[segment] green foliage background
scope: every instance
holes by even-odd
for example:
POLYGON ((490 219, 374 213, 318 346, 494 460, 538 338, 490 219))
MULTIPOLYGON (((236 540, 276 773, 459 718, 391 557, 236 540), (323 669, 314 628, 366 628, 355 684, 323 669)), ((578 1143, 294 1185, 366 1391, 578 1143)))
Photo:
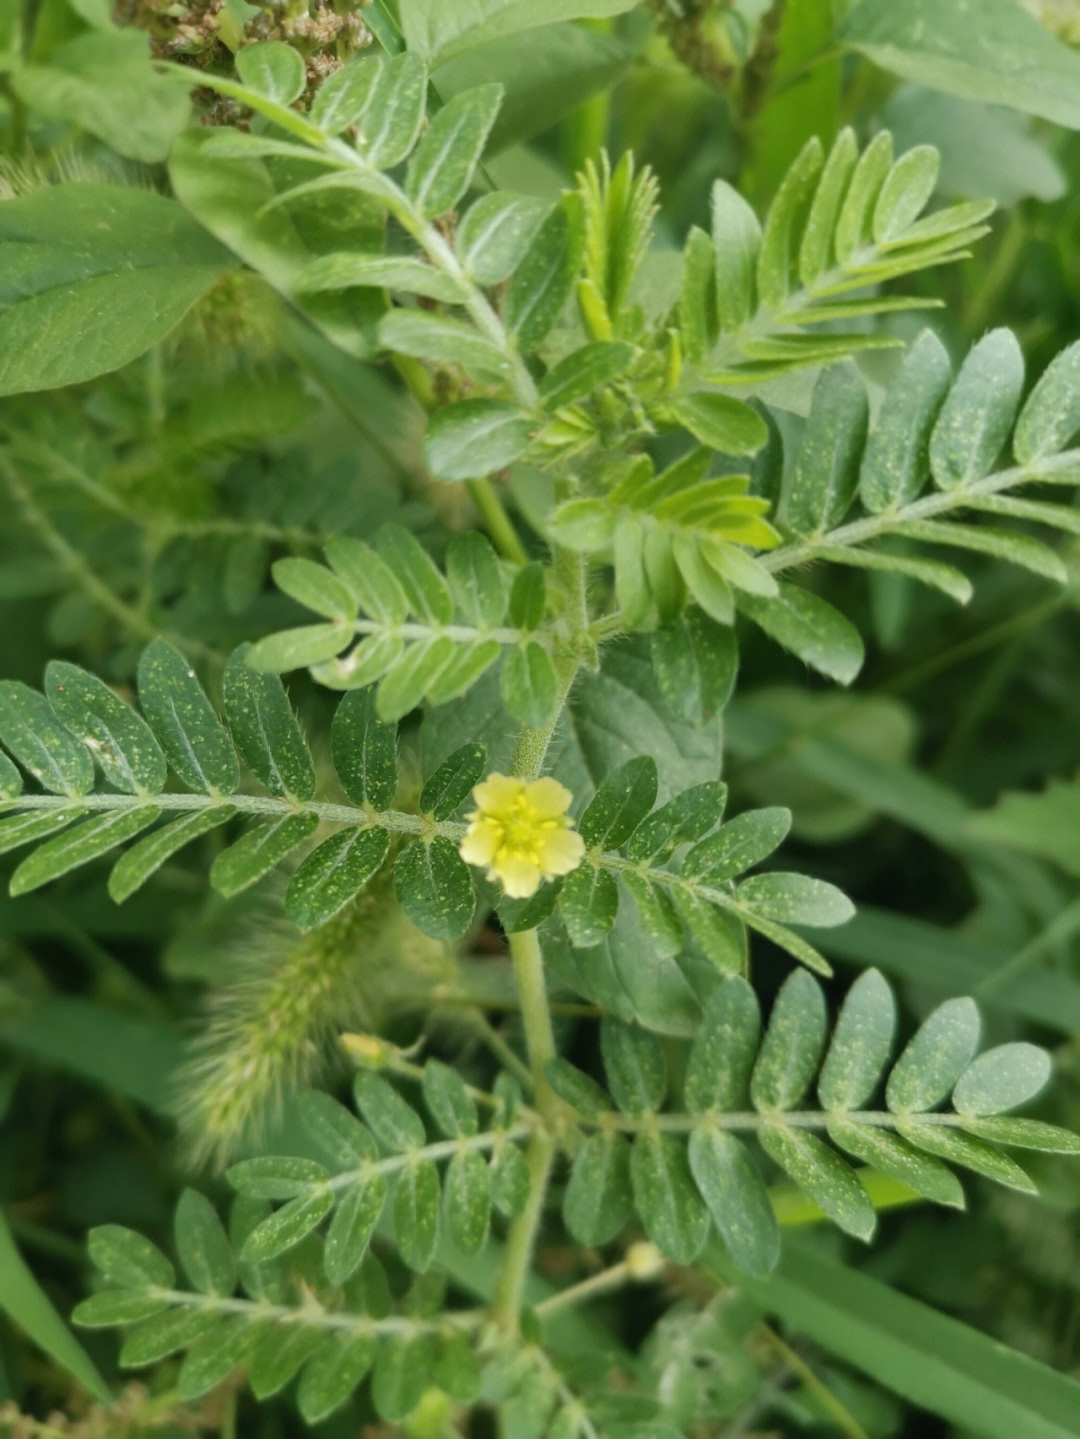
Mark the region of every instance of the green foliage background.
POLYGON ((1080 12, 1063 2, 712 0, 374 0, 363 6, 0 1, 0 1195, 0 1428, 19 1436, 211 1433, 450 1436, 994 1435, 1080 1435, 1080 1069, 1080 689, 1076 676, 1080 289, 1080 12), (510 901, 457 857, 469 790, 484 772, 543 765, 570 788, 591 861, 528 901, 510 901))

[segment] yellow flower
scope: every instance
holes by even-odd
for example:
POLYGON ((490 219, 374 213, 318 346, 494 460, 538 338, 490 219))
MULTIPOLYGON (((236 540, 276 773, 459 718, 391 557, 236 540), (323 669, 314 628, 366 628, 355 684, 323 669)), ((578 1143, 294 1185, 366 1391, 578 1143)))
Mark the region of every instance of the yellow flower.
POLYGON ((550 777, 530 781, 495 773, 480 783, 472 790, 477 808, 468 815, 469 824, 459 850, 464 860, 470 864, 487 867, 487 878, 500 881, 508 897, 525 899, 536 892, 542 880, 567 873, 579 867, 586 849, 567 812, 573 796, 565 787, 550 777))

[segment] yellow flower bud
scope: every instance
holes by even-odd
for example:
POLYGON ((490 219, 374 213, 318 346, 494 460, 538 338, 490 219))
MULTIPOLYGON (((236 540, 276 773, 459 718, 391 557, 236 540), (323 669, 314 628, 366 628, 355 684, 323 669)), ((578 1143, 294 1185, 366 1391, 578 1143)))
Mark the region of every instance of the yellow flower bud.
POLYGON ((509 897, 526 898, 535 893, 543 880, 565 874, 577 868, 584 856, 584 844, 567 813, 572 797, 570 791, 550 777, 530 781, 494 773, 475 787, 473 793, 477 808, 468 815, 469 824, 459 850, 466 863, 486 867, 488 879, 498 880, 509 897))

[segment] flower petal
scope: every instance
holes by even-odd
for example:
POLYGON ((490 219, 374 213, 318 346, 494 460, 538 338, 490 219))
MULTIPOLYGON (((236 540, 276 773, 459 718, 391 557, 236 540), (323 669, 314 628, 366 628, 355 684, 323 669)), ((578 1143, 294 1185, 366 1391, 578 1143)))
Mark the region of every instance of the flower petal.
POLYGON ((541 871, 532 859, 519 853, 515 853, 493 866, 493 872, 501 882, 506 894, 512 898, 527 898, 534 894, 539 887, 542 876, 541 871))
POLYGON ((546 875, 550 876, 567 874, 579 866, 585 854, 585 847, 581 836, 577 831, 562 826, 544 837, 538 846, 540 863, 546 875))
POLYGON ((512 806, 526 787, 526 782, 520 778, 494 773, 474 787, 473 795, 479 810, 488 815, 497 816, 512 806))
POLYGON ((481 866, 491 865, 502 836, 501 826, 495 821, 484 817, 477 817, 470 825, 460 844, 460 854, 466 863, 481 866))
POLYGON ((551 818, 564 815, 572 802, 572 793, 562 784, 550 777, 544 777, 532 782, 527 788, 527 799, 535 809, 539 818, 551 818))

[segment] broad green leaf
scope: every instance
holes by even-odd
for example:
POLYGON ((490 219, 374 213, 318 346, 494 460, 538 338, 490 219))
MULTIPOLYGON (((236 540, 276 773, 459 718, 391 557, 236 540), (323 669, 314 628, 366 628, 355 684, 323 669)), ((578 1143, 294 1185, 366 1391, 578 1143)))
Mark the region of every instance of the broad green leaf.
POLYGON ((456 243, 457 254, 466 271, 481 285, 489 286, 506 280, 520 264, 551 207, 549 203, 536 197, 498 191, 479 197, 468 209, 457 232, 456 243))
POLYGON ((642 755, 626 762, 610 772, 604 779, 580 819, 579 830, 588 849, 614 850, 625 844, 655 803, 658 786, 658 774, 655 760, 649 755, 642 755))
POLYGON ((874 513, 901 506, 917 496, 928 474, 930 435, 950 383, 951 371, 947 352, 933 331, 923 330, 908 350, 888 384, 861 461, 858 492, 865 507, 874 513))
POLYGON ((690 608, 681 621, 654 632, 651 638, 651 656, 658 684, 666 705, 679 720, 686 724, 700 725, 710 720, 724 708, 734 689, 738 660, 737 646, 732 628, 717 623, 698 609, 690 608))
POLYGON ((886 1103, 891 1112, 905 1114, 931 1110, 947 1098, 960 1076, 971 1062, 978 1044, 981 1025, 978 1009, 971 998, 947 1000, 935 1009, 908 1043, 889 1075, 886 1090, 886 1103))
POLYGON ((384 1337, 377 1353, 370 1389, 372 1404, 378 1417, 392 1423, 404 1420, 419 1404, 432 1379, 433 1357, 433 1337, 422 1332, 412 1337, 391 1334, 384 1337))
POLYGON ((349 588, 330 570, 306 558, 286 557, 275 562, 272 567, 273 579, 278 588, 305 607, 332 620, 347 622, 355 617, 355 603, 349 588))
POLYGON ((696 1184, 731 1256, 740 1267, 757 1276, 765 1276, 775 1268, 780 1252, 779 1228, 765 1186, 744 1145, 735 1137, 720 1130, 698 1127, 691 1131, 688 1154, 690 1169, 696 1184))
POLYGON ((557 700, 558 684, 554 668, 547 650, 534 640, 514 648, 506 653, 500 674, 500 685, 503 702, 510 715, 521 724, 534 729, 540 729, 551 720, 557 700))
POLYGON ((325 552, 329 563, 346 584, 362 612, 387 625, 399 625, 409 615, 409 600, 400 581, 386 561, 368 545, 350 536, 334 536, 326 543, 325 552))
POLYGON ((722 781, 711 780, 685 789, 650 814, 636 829, 626 844, 626 856, 637 863, 658 856, 666 857, 678 844, 699 840, 722 820, 727 796, 727 787, 722 781))
POLYGON ((551 1087, 556 1094, 580 1113, 592 1119, 598 1119, 601 1115, 610 1113, 612 1108, 609 1097, 597 1082, 561 1056, 556 1056, 547 1062, 544 1068, 545 1075, 551 1087))
POLYGON ((237 1283, 237 1265, 233 1250, 217 1212, 205 1196, 187 1187, 182 1193, 175 1212, 174 1227, 177 1253, 182 1267, 193 1288, 201 1294, 226 1296, 231 1295, 237 1283))
POLYGON ((787 927, 768 918, 754 909, 740 906, 737 912, 740 919, 748 927, 763 935, 808 968, 826 977, 832 977, 832 968, 821 954, 799 935, 787 927))
POLYGON ((45 671, 45 693, 52 708, 61 721, 90 751, 108 782, 118 789, 139 795, 158 794, 164 787, 167 773, 164 756, 152 733, 141 717, 112 690, 93 675, 77 666, 59 661, 50 661, 45 671))
POLYGON ((759 1142, 768 1154, 832 1221, 847 1233, 868 1242, 876 1228, 876 1213, 866 1193, 851 1168, 831 1149, 812 1133, 782 1125, 769 1125, 758 1131, 759 1142))
POLYGON ((332 1192, 322 1191, 300 1196, 290 1200, 255 1228, 246 1239, 240 1251, 241 1260, 248 1263, 261 1263, 274 1258, 296 1245, 319 1224, 334 1206, 335 1196, 332 1192))
POLYGON ((675 401, 670 410, 676 422, 684 427, 704 446, 727 454, 750 455, 760 450, 768 440, 768 430, 762 417, 747 404, 730 396, 713 392, 700 392, 687 395, 675 401))
POLYGON ((816 558, 849 567, 892 573, 916 580, 920 583, 938 589, 960 604, 967 604, 972 597, 973 589, 971 582, 961 571, 940 562, 914 558, 885 551, 821 547, 816 550, 816 558))
POLYGON ((526 354, 534 350, 551 330, 568 299, 579 272, 584 251, 584 220, 580 197, 571 194, 561 200, 542 223, 511 279, 503 305, 503 317, 520 350, 526 354))
POLYGON ((629 1163, 631 1146, 622 1134, 597 1132, 589 1136, 575 1157, 563 1199, 563 1211, 569 1233, 582 1244, 599 1246, 610 1242, 620 1234, 630 1221, 632 1209, 629 1163))
POLYGON ((374 79, 367 102, 358 120, 357 148, 373 170, 388 170, 405 158, 414 146, 424 117, 427 82, 426 66, 416 54, 406 53, 394 57, 385 62, 374 79))
POLYGON ((432 119, 422 141, 410 159, 405 182, 406 193, 418 208, 428 216, 438 216, 451 209, 468 190, 502 100, 503 88, 500 84, 489 84, 454 95, 432 119))
POLYGON ((1080 341, 1071 345, 1057 355, 1040 377, 1024 404, 1016 424, 1012 448, 1017 461, 1021 464, 1030 464, 1061 451, 1074 439, 1080 427, 1080 341))
POLYGON ((324 841, 306 857, 290 879, 285 896, 285 913, 300 929, 307 930, 323 924, 354 898, 382 865, 389 851, 389 834, 384 830, 376 827, 365 829, 345 829, 324 841))
POLYGON ((40 846, 17 866, 10 880, 10 893, 14 896, 25 894, 101 856, 117 845, 131 838, 160 817, 160 812, 155 806, 144 806, 138 808, 100 813, 86 819, 40 846))
POLYGON ((928 520, 902 521, 892 526, 892 533, 900 537, 932 544, 943 544, 987 554, 1028 569, 1032 572, 1059 584, 1067 583, 1067 572, 1059 554, 1047 545, 1024 534, 959 523, 928 520))
POLYGON ((465 9, 445 5, 441 0, 404 0, 400 8, 402 28, 408 47, 430 58, 504 36, 568 20, 614 16, 632 8, 631 0, 547 0, 541 10, 527 0, 481 0, 465 9))
POLYGON ((158 1248, 142 1235, 118 1225, 110 1224, 92 1228, 86 1241, 91 1260, 107 1279, 119 1286, 132 1289, 151 1287, 171 1288, 175 1281, 175 1270, 158 1248))
POLYGON ((401 852, 395 864, 395 889, 398 899, 409 918, 425 933, 433 937, 447 940, 461 938, 472 925, 475 906, 475 895, 468 869, 454 844, 444 836, 436 835, 430 842, 414 841, 401 852))
POLYGON ((347 693, 338 704, 331 726, 331 745, 334 767, 349 798, 358 804, 383 812, 391 806, 397 786, 397 734, 395 725, 382 723, 376 716, 373 690, 366 688, 347 693))
POLYGON ((788 524, 799 534, 819 534, 841 521, 854 498, 867 431, 869 408, 865 387, 853 365, 845 364, 824 369, 815 386, 808 420, 804 429, 791 479, 780 508, 788 524))
POLYGON ((965 1197, 959 1180, 944 1164, 916 1149, 899 1136, 882 1127, 845 1121, 833 1121, 827 1127, 828 1137, 837 1147, 906 1185, 933 1202, 961 1209, 965 1207, 965 1197))
POLYGON ((781 844, 791 828, 791 812, 778 806, 764 809, 745 811, 692 847, 683 860, 681 867, 682 874, 714 886, 760 863, 781 844))
POLYGON ((756 269, 761 240, 761 226, 753 209, 741 195, 724 181, 715 181, 711 193, 712 236, 715 253, 717 312, 720 332, 736 330, 751 316, 756 304, 756 269))
POLYGON ((349 289, 356 286, 382 288, 409 294, 414 294, 449 303, 462 303, 466 292, 455 278, 416 257, 348 252, 325 254, 312 261, 296 277, 296 287, 303 292, 349 289))
POLYGON ((834 238, 836 257, 840 264, 845 266, 853 264, 857 253, 871 237, 872 219, 877 200, 893 162, 893 145, 891 133, 880 130, 859 157, 838 214, 834 238))
POLYGON ((210 885, 226 898, 230 898, 256 882, 274 869, 318 828, 319 818, 314 812, 285 815, 253 826, 239 839, 215 856, 210 869, 210 885))
POLYGON ((576 948, 589 948, 598 943, 614 924, 618 906, 618 892, 615 878, 606 871, 585 863, 565 877, 559 896, 559 909, 571 942, 576 948))
POLYGON ((408 1267, 418 1272, 426 1271, 433 1260, 439 1237, 440 1182, 436 1166, 429 1159, 409 1162, 400 1173, 393 1199, 394 1236, 401 1258, 408 1267))
POLYGON ((815 137, 810 137, 784 177, 767 215, 757 260, 757 286, 760 306, 774 310, 782 304, 790 291, 799 236, 823 162, 822 143, 815 137))
POLYGON ((167 641, 158 638, 144 649, 139 659, 137 673, 139 698, 142 709, 172 768, 189 788, 214 795, 234 793, 239 783, 239 768, 232 742, 217 717, 193 670, 178 650, 167 641))
POLYGON ((490 1166, 490 1175, 492 1202, 496 1209, 506 1217, 514 1217, 521 1212, 527 1201, 530 1189, 530 1178, 527 1160, 521 1149, 515 1144, 507 1143, 496 1150, 490 1166))
POLYGON ((818 1081, 818 1097, 823 1108, 832 1111, 858 1110, 866 1106, 884 1073, 891 1049, 896 1028, 896 1006, 892 990, 878 970, 871 969, 864 972, 850 987, 841 1007, 818 1081))
POLYGON ((223 674, 223 702, 225 714, 233 739, 244 761, 260 781, 275 794, 300 802, 313 798, 316 782, 313 760, 280 681, 275 674, 259 674, 246 663, 249 646, 241 645, 230 657, 223 674))
MULTIPOLYGON (((75 1338, 20 1254, 4 1218, 0 1213, 0 1270, 5 1278, 0 1291, 0 1309, 42 1350, 99 1401, 107 1406, 113 1402, 110 1390, 92 1362, 75 1338)), ((146 1279, 135 1279, 135 1283, 141 1287, 146 1279)))
POLYGON ((944 490, 961 487, 988 474, 1003 449, 1017 413, 1024 380, 1024 361, 1018 342, 1010 330, 999 328, 986 335, 971 348, 943 405, 931 435, 929 457, 935 483, 944 490))
POLYGON ((887 175, 874 207, 871 230, 875 245, 886 245, 902 236, 921 213, 934 191, 940 167, 939 153, 934 146, 924 144, 913 147, 896 161, 887 175))
POLYGON ((854 906, 843 892, 827 882, 800 874, 770 872, 752 877, 737 886, 736 897, 739 903, 753 909, 759 914, 782 923, 811 926, 832 927, 846 923, 855 913, 854 906))
POLYGON ((659 958, 674 957, 683 949, 682 929, 675 909, 670 898, 662 886, 633 871, 623 871, 618 878, 631 895, 637 910, 639 926, 648 943, 651 952, 659 958))
POLYGON ((747 949, 745 932, 737 917, 689 887, 674 886, 667 892, 671 901, 694 944, 711 964, 724 975, 740 975, 746 970, 747 949))
POLYGON ((455 606, 466 621, 483 629, 498 626, 503 622, 508 602, 509 586, 499 561, 489 541, 475 530, 454 537, 447 548, 446 572, 455 606))
POLYGON ((298 50, 281 41, 259 41, 244 45, 236 52, 235 63, 238 76, 243 84, 268 99, 282 106, 290 106, 303 92, 307 83, 304 62, 298 50))
POLYGON ((306 1423, 315 1424, 327 1417, 348 1400, 373 1366, 378 1342, 373 1334, 352 1335, 346 1331, 323 1335, 320 1346, 308 1361, 301 1375, 296 1394, 297 1406, 306 1423))
POLYGON ((277 673, 322 664, 335 658, 351 643, 354 636, 352 627, 337 623, 321 623, 292 628, 268 636, 252 644, 246 655, 245 663, 256 671, 277 673))
POLYGON ((512 624, 524 630, 536 629, 542 622, 546 612, 547 593, 545 568, 539 561, 531 561, 516 572, 511 587, 509 603, 509 616, 512 624))
POLYGON ((1014 1042, 995 1047, 978 1056, 962 1073, 953 1091, 952 1102, 956 1111, 966 1117, 993 1116, 1020 1106, 1036 1096, 1045 1086, 1051 1075, 1051 1059, 1046 1050, 1025 1042, 1014 1042))
POLYGON ((605 1074, 613 1097, 621 1109, 632 1114, 658 1110, 662 1105, 667 1088, 667 1074, 663 1048, 658 1038, 645 1029, 629 1025, 605 1015, 602 1020, 600 1035, 605 1074))
POLYGON ((368 1250, 369 1241, 384 1205, 388 1188, 385 1176, 373 1174, 346 1188, 340 1196, 326 1234, 323 1256, 324 1271, 331 1284, 342 1284, 354 1274, 368 1250))
POLYGON ((314 1161, 295 1157, 267 1156, 239 1162, 225 1171, 228 1182, 239 1194, 253 1199, 282 1200, 308 1196, 318 1191, 330 1176, 326 1167, 314 1161))
POLYGON ((371 1071, 360 1070, 354 1078, 353 1085, 357 1105, 364 1119, 380 1143, 391 1153, 400 1153, 425 1145, 426 1135, 423 1123, 417 1114, 387 1082, 371 1071))
POLYGON ((306 1091, 297 1097, 296 1103, 301 1121, 306 1131, 337 1171, 343 1171, 362 1166, 366 1161, 375 1157, 375 1147, 370 1136, 354 1114, 329 1095, 319 1091, 306 1091))
POLYGON ((139 27, 123 28, 109 24, 101 29, 83 33, 50 48, 40 63, 20 63, 13 68, 10 84, 22 102, 41 119, 89 132, 123 157, 144 164, 156 164, 166 159, 172 143, 188 122, 191 108, 183 84, 172 75, 158 73, 152 63, 148 37, 139 27))
POLYGON ((510 363, 506 354, 494 343, 480 334, 470 320, 430 314, 425 310, 399 307, 390 310, 379 323, 378 332, 380 346, 385 350, 411 356, 441 365, 457 365, 479 380, 497 383, 505 377, 510 363))
POLYGON ((238 812, 232 805, 215 805, 209 808, 173 819, 130 847, 118 860, 108 878, 108 893, 115 903, 122 903, 138 889, 181 848, 232 818, 238 812))
POLYGON ((0 680, 0 739, 18 762, 48 791, 73 797, 88 793, 94 784, 94 767, 88 750, 59 721, 44 697, 20 681, 0 680))
POLYGON ((649 1238, 677 1264, 691 1264, 705 1243, 709 1227, 709 1215, 692 1180, 688 1165, 685 1143, 671 1133, 640 1133, 634 1140, 630 1157, 630 1172, 634 1204, 649 1238))
POLYGON ((558 543, 579 553, 591 554, 611 545, 617 518, 608 504, 596 497, 584 497, 570 500, 558 507, 548 518, 545 525, 546 532, 558 543))
POLYGON ((428 682, 426 697, 430 705, 442 705, 467 693, 503 654, 503 647, 496 639, 456 645, 452 657, 436 676, 428 682))
POLYGON ((1038 1187, 1014 1161, 990 1145, 955 1127, 911 1119, 898 1122, 897 1128, 900 1135, 913 1145, 951 1163, 959 1165, 1003 1185, 1030 1194, 1038 1194, 1038 1187))
POLYGON ((429 424, 424 443, 425 459, 434 477, 444 480, 460 480, 484 475, 503 468, 519 457, 529 445, 533 424, 531 417, 510 402, 491 399, 470 399, 453 402, 439 409, 429 424))
POLYGON ((425 1101, 442 1133, 451 1137, 474 1135, 479 1128, 476 1107, 457 1071, 437 1060, 429 1060, 424 1067, 422 1086, 425 1101))
POLYGON ((307 119, 326 134, 339 134, 353 125, 360 119, 371 100, 375 83, 386 61, 380 53, 361 57, 355 57, 323 79, 308 111, 307 119))
POLYGON ((725 1111, 737 1109, 744 1103, 747 1086, 758 1050, 761 1025, 759 1004, 754 990, 742 976, 727 977, 711 991, 704 1002, 700 1027, 690 1051, 684 1084, 685 1103, 689 1112, 698 1113, 714 1109, 725 1111))
POLYGON ((388 668, 376 690, 375 703, 376 714, 382 722, 391 724, 401 719, 420 704, 425 696, 452 663, 458 651, 455 641, 444 635, 411 645, 388 668))
POLYGON ((840 42, 863 53, 873 64, 922 86, 997 106, 1006 106, 1075 129, 1080 128, 1080 58, 1012 0, 982 0, 978 12, 978 43, 974 46, 966 12, 936 4, 934 0, 908 0, 900 7, 887 0, 861 0, 850 9, 840 29, 840 42))
POLYGON ((375 543, 377 551, 390 567, 407 596, 411 612, 420 619, 435 625, 450 624, 454 614, 453 602, 448 586, 427 552, 409 529, 399 523, 386 523, 377 532, 375 543))
POLYGON ((488 1236, 491 1205, 491 1186, 486 1158, 477 1150, 462 1149, 452 1156, 445 1173, 443 1202, 445 1223, 450 1237, 466 1254, 474 1254, 483 1248, 488 1236))
POLYGON ((785 980, 778 993, 751 1077, 750 1096, 754 1108, 760 1112, 783 1111, 796 1108, 808 1091, 820 1064, 826 1036, 827 1019, 824 995, 819 984, 803 970, 797 968, 785 980))
POLYGON ((839 611, 809 590, 781 581, 778 596, 772 597, 741 592, 737 605, 771 638, 816 670, 841 684, 849 684, 860 671, 865 656, 862 639, 858 631, 839 611))
POLYGON ((50 389, 80 382, 124 365, 170 334, 196 300, 236 263, 177 203, 141 186, 67 183, 6 200, 0 215, 0 394, 50 389))
POLYGON ((22 792, 23 782, 21 774, 4 752, 0 751, 0 799, 9 799, 14 798, 22 792))

